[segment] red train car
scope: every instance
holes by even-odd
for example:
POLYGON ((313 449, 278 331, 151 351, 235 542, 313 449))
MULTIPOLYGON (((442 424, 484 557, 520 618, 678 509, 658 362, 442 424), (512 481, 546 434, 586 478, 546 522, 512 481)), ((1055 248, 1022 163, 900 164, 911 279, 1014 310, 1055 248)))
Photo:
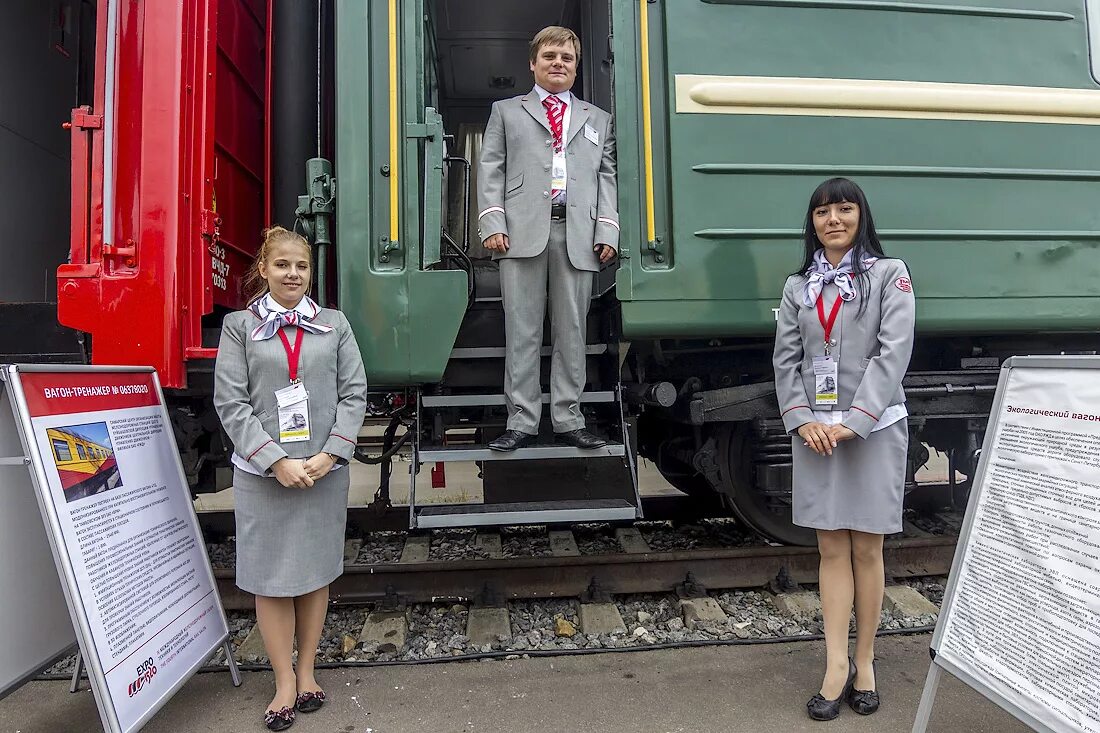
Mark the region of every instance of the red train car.
POLYGON ((58 269, 58 317, 62 324, 91 335, 91 361, 100 364, 146 364, 156 367, 166 388, 188 388, 187 362, 214 357, 215 351, 204 337, 204 317, 220 308, 240 308, 239 281, 250 260, 271 203, 267 190, 270 162, 265 155, 270 84, 267 63, 269 0, 190 0, 182 3, 97 1, 93 104, 74 109, 70 120, 72 229, 68 262, 58 269))

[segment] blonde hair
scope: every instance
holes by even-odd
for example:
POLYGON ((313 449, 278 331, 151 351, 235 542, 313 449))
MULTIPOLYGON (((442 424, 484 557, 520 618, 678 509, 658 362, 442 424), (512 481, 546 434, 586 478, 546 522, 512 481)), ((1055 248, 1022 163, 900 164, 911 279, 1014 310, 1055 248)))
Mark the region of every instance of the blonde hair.
POLYGON ((242 289, 248 304, 252 303, 263 296, 269 291, 267 282, 260 273, 260 264, 266 263, 271 246, 284 241, 297 243, 306 248, 307 252, 311 254, 311 247, 306 237, 277 225, 264 230, 261 235, 262 243, 251 266, 243 278, 242 289))
POLYGON ((576 53, 576 59, 579 64, 581 53, 581 46, 579 38, 575 32, 570 29, 559 26, 548 26, 537 33, 529 44, 529 59, 532 64, 536 61, 540 48, 544 45, 564 45, 572 42, 576 53))

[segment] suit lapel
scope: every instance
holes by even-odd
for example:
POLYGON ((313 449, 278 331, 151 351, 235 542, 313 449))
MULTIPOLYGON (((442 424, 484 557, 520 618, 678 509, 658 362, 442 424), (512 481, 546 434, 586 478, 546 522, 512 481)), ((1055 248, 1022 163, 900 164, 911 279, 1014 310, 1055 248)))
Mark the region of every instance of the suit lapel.
POLYGON ((522 98, 522 106, 534 119, 542 125, 547 132, 551 132, 545 109, 542 104, 539 98, 538 93, 533 90, 522 98))
POLYGON ((567 135, 566 144, 567 147, 577 133, 582 129, 589 118, 590 114, 589 109, 589 104, 581 100, 574 95, 570 95, 573 102, 573 108, 570 114, 570 128, 567 135))

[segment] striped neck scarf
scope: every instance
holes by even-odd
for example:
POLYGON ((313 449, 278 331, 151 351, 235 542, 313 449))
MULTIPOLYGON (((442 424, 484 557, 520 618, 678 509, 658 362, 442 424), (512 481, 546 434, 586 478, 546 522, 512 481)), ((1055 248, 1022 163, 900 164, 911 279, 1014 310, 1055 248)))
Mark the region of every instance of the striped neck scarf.
MULTIPOLYGON (((817 301, 825 285, 829 283, 835 283, 840 293, 841 300, 850 301, 856 297, 856 292, 852 278, 853 273, 851 249, 845 254, 838 266, 834 269, 825 256, 825 251, 822 247, 815 252, 812 265, 805 271, 806 281, 803 287, 803 304, 808 307, 813 307, 817 301)), ((870 268, 878 259, 874 257, 863 258, 864 271, 870 268)))
POLYGON ((251 333, 251 340, 258 341, 269 339, 285 326, 296 326, 310 333, 320 334, 332 331, 334 327, 311 322, 322 309, 310 298, 305 295, 294 308, 289 310, 277 303, 269 293, 249 305, 249 310, 262 321, 251 333))

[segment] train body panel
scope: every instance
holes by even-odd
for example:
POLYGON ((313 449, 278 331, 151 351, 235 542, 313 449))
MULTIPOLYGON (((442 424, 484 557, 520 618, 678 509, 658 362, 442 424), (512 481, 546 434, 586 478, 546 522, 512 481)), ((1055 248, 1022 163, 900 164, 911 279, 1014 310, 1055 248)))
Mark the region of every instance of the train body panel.
MULTIPOLYGON (((1032 11, 1011 3, 917 5, 890 2, 861 5, 711 0, 650 5, 653 88, 655 211, 662 263, 644 246, 619 278, 625 336, 632 339, 694 336, 771 335, 783 278, 801 258, 801 228, 807 197, 817 183, 833 174, 853 177, 867 190, 887 252, 908 262, 918 291, 918 330, 922 333, 1094 330, 1099 319, 1100 220, 1092 203, 1100 193, 1100 92, 1091 74, 1084 2, 1059 0, 1032 11)), ((631 105, 619 109, 621 123, 635 112, 631 105)))
POLYGON ((265 224, 265 77, 266 9, 262 0, 198 0, 186 3, 126 3, 98 0, 94 106, 74 110, 72 122, 72 233, 68 263, 58 269, 58 316, 62 324, 92 334, 92 363, 150 365, 156 367, 166 388, 187 386, 186 362, 211 357, 215 352, 203 338, 203 315, 241 306, 240 280, 251 261, 260 231, 265 224))

